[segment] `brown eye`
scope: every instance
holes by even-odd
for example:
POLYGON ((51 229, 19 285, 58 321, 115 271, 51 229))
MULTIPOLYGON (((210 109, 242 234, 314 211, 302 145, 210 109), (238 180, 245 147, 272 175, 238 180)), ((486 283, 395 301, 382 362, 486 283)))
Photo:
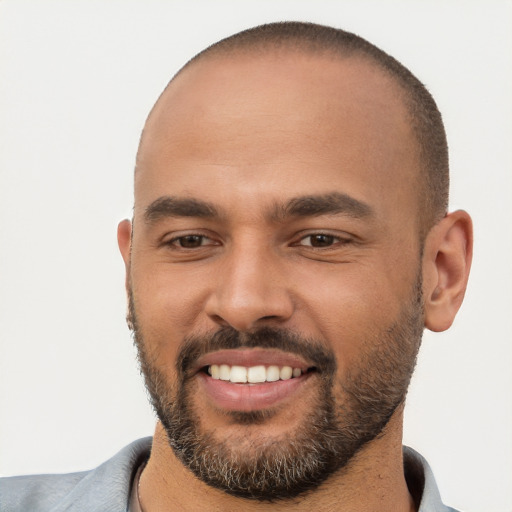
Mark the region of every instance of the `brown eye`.
POLYGON ((328 247, 332 245, 335 241, 335 237, 331 235, 321 234, 317 234, 313 235, 309 235, 307 238, 309 239, 309 245, 317 248, 328 247))
POLYGON ((199 247, 203 245, 204 239, 206 237, 199 235, 188 235, 177 238, 175 241, 176 244, 183 248, 191 249, 199 247))

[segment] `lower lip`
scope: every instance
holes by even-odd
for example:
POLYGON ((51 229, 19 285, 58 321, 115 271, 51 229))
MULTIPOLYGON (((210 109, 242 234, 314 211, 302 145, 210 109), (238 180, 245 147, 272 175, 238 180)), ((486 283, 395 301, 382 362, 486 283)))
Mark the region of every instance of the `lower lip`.
POLYGON ((307 373, 299 377, 260 384, 241 384, 215 379, 204 373, 199 373, 198 376, 206 395, 216 407, 224 410, 245 412, 266 409, 277 405, 281 402, 292 397, 309 379, 311 374, 307 373))

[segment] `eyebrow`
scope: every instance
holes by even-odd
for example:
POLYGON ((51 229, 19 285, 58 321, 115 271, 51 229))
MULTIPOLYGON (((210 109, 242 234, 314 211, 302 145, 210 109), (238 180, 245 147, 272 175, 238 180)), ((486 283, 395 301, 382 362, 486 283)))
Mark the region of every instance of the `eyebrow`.
POLYGON ((164 196, 155 200, 145 209, 144 216, 145 221, 149 223, 155 222, 163 218, 172 217, 189 217, 210 218, 218 216, 218 212, 212 204, 199 200, 191 198, 181 198, 169 196, 164 196))
POLYGON ((355 218, 366 218, 374 216, 374 210, 367 204, 348 195, 343 193, 334 192, 330 193, 317 195, 306 195, 291 199, 284 207, 276 207, 273 217, 277 220, 283 220, 288 217, 308 217, 326 215, 334 215, 341 214, 355 218))
MULTIPOLYGON (((308 217, 343 214, 353 218, 366 218, 374 216, 374 211, 369 205, 346 194, 335 192, 325 194, 300 196, 292 199, 283 205, 275 204, 270 217, 273 221, 281 222, 291 217, 308 217)), ((221 216, 214 205, 208 202, 192 198, 182 198, 170 196, 162 196, 154 201, 145 209, 144 218, 146 222, 153 223, 163 218, 178 217, 213 218, 221 216)))

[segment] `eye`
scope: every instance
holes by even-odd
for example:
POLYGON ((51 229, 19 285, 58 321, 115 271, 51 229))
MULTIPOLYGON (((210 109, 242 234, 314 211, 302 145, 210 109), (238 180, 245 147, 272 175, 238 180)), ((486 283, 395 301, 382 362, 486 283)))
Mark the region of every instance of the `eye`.
POLYGON ((190 234, 174 238, 170 242, 171 245, 177 246, 181 248, 187 249, 191 249, 198 248, 211 243, 211 240, 207 237, 203 235, 190 234))
POLYGON ((299 245, 312 247, 317 248, 322 248, 329 247, 341 240, 339 238, 328 234, 318 233, 308 235, 299 241, 299 245))

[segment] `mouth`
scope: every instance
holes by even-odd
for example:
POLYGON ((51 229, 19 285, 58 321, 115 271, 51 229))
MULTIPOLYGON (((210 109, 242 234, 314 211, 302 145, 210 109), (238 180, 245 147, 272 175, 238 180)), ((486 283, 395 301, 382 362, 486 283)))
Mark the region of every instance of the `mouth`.
POLYGON ((231 366, 227 364, 214 364, 204 367, 200 370, 217 380, 228 381, 232 383, 243 384, 259 384, 269 382, 285 381, 294 378, 298 378, 307 373, 316 371, 316 367, 310 367, 305 370, 299 367, 270 365, 271 366, 259 365, 247 367, 236 365, 231 366))
POLYGON ((249 350, 226 350, 208 354, 200 359, 196 374, 210 403, 217 409, 231 411, 253 411, 265 409, 275 406, 287 399, 291 399, 309 380, 319 370, 314 366, 310 365, 299 357, 295 355, 272 350, 253 349, 249 350))

